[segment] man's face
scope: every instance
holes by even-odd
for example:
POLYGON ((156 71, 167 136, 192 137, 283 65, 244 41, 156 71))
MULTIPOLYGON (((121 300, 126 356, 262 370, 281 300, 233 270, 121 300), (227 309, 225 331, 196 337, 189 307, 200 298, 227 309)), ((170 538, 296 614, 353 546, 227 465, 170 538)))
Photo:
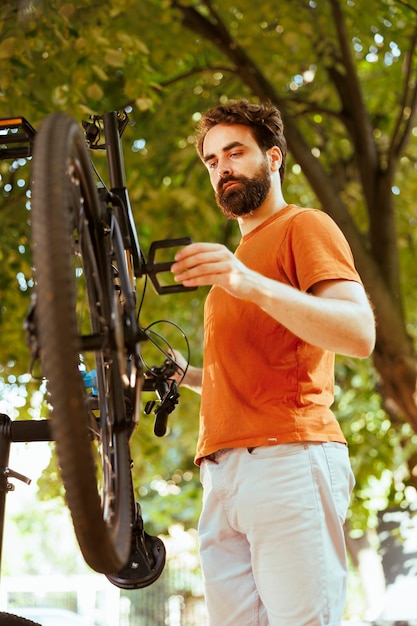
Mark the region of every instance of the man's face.
POLYGON ((271 187, 271 179, 268 159, 259 147, 249 127, 242 125, 229 125, 219 124, 208 131, 203 144, 204 161, 209 172, 217 203, 227 217, 234 218, 253 213, 265 200, 271 187))

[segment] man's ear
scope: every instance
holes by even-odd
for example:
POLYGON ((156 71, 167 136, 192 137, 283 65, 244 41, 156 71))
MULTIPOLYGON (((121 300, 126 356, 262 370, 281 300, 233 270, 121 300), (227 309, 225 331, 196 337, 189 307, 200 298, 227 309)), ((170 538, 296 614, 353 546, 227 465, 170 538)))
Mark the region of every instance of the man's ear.
POLYGON ((282 162, 282 154, 280 149, 278 146, 274 146, 267 150, 267 154, 269 158, 271 171, 277 171, 280 169, 282 162))

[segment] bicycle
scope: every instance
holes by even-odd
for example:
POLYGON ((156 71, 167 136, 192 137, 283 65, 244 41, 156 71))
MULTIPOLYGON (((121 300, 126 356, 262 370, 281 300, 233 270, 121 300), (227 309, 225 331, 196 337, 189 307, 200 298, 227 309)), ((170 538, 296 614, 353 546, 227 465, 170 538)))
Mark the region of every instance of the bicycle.
MULTIPOLYGON (((144 529, 140 506, 135 500, 130 442, 139 420, 142 391, 155 391, 156 399, 146 403, 145 412, 155 414, 154 434, 161 437, 166 433, 168 417, 178 403, 179 395, 176 377, 185 375, 174 359, 170 345, 151 325, 144 329, 139 322, 146 285, 139 299, 138 282, 149 278, 159 295, 191 290, 181 285, 161 283, 160 274, 169 271, 172 261, 157 262, 158 253, 191 243, 189 238, 169 239, 152 242, 147 261, 140 247, 126 185, 121 136, 128 123, 126 111, 114 111, 101 116, 93 115, 81 125, 66 113, 56 112, 45 118, 37 131, 22 117, 0 120, 0 158, 32 157, 31 227, 33 263, 36 283, 34 299, 25 323, 32 364, 39 361, 47 384, 51 415, 47 420, 15 422, 0 415, 0 464, 3 469, 3 484, 0 488, 0 522, 4 515, 4 494, 11 489, 7 477, 25 478, 8 468, 8 452, 11 441, 53 440, 76 536, 85 561, 95 571, 105 574, 112 583, 124 589, 136 589, 152 584, 161 574, 165 564, 165 547, 160 538, 149 535, 144 529), (143 359, 141 345, 150 341, 163 356, 163 365, 150 367, 143 359), (89 152, 100 149, 105 151, 109 183, 105 183, 92 163, 89 152)), ((183 336, 189 351, 186 335, 177 327, 183 336)))

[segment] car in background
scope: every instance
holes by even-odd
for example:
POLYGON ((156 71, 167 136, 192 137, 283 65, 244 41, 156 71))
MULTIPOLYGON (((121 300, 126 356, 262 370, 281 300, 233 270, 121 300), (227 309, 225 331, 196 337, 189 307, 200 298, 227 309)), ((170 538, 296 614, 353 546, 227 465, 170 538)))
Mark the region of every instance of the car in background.
POLYGON ((104 626, 88 619, 74 612, 64 609, 44 607, 27 607, 29 608, 7 609, 13 614, 32 621, 43 626, 104 626))

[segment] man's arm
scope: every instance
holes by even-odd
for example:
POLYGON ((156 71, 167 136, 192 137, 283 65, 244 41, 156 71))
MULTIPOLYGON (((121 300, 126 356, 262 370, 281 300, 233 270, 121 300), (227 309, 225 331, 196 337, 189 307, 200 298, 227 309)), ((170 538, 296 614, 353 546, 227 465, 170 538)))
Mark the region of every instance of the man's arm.
POLYGON ((201 394, 202 382, 202 368, 195 367, 193 366, 189 366, 186 374, 184 378, 181 383, 181 387, 182 386, 186 387, 199 394, 201 394))
POLYGON ((289 285, 270 279, 251 270, 238 260, 226 247, 219 244, 197 243, 185 247, 176 256, 176 262, 172 267, 176 280, 187 286, 219 285, 235 297, 252 302, 301 339, 316 346, 336 353, 363 358, 369 355, 373 350, 375 341, 375 323, 372 309, 362 285, 353 281, 341 280, 324 281, 314 285, 308 294, 289 285))
POLYGON ((183 355, 178 350, 173 350, 172 355, 178 367, 175 377, 176 383, 188 388, 197 393, 201 394, 202 380, 202 368, 192 366, 187 364, 187 362, 183 355), (183 376, 183 372, 186 372, 184 378, 183 376))
POLYGON ((323 281, 314 285, 309 293, 305 293, 286 285, 265 279, 265 284, 258 279, 258 287, 254 301, 265 311, 306 342, 332 352, 361 358, 365 358, 372 352, 375 342, 375 324, 373 312, 365 292, 361 284, 352 281, 342 280, 323 281), (276 307, 280 308, 279 314, 273 315, 276 307), (268 283, 276 283, 271 287, 268 283))

